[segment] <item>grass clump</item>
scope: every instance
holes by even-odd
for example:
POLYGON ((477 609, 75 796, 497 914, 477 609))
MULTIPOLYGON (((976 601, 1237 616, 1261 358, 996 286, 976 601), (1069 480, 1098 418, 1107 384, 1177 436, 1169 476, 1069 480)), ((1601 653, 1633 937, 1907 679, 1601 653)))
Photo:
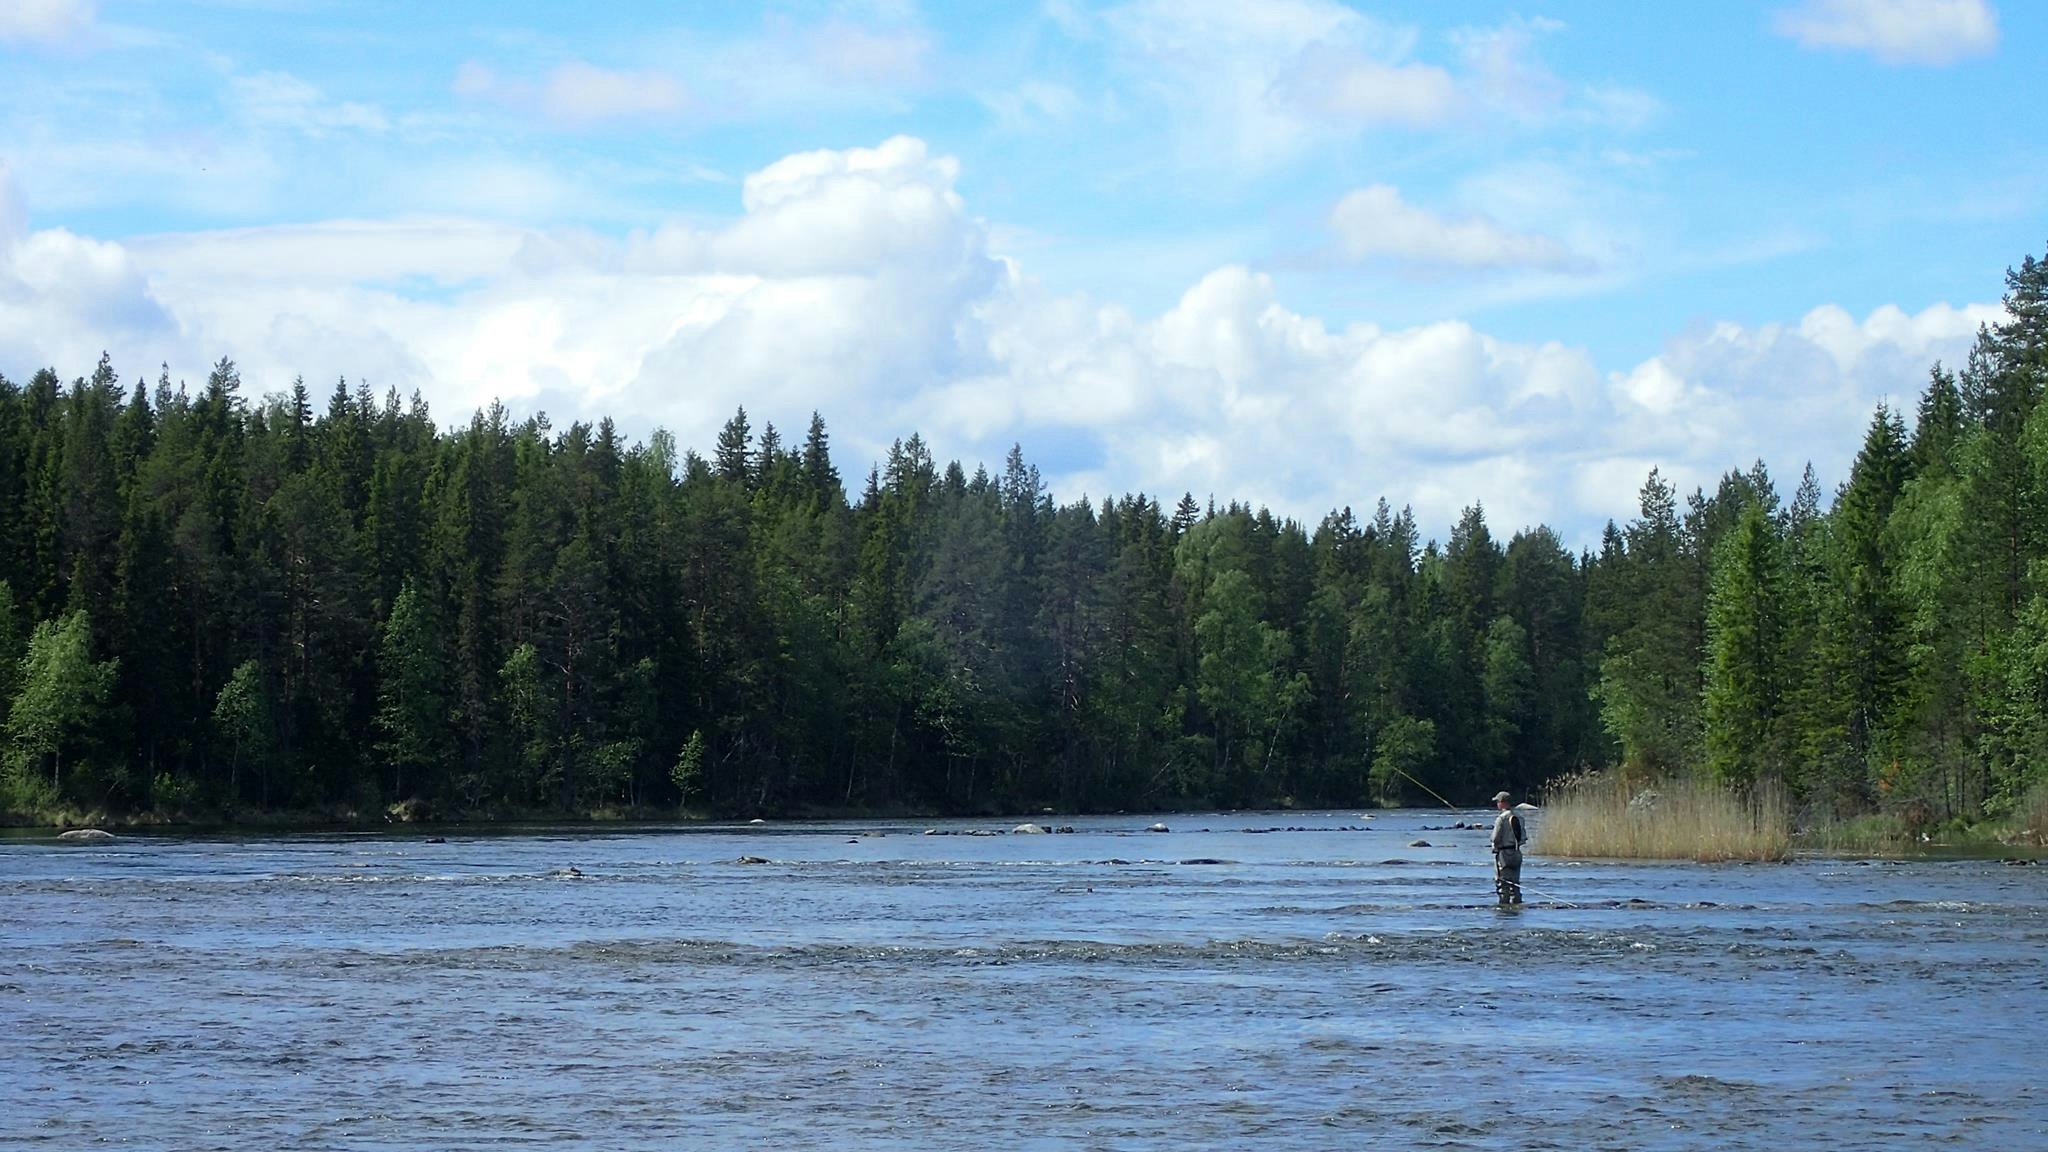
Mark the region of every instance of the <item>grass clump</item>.
POLYGON ((1742 791, 1725 784, 1678 777, 1636 786, 1614 772, 1574 776, 1550 786, 1543 812, 1533 831, 1532 848, 1543 855, 1571 857, 1773 861, 1790 857, 1792 841, 1789 807, 1782 789, 1766 782, 1742 791))

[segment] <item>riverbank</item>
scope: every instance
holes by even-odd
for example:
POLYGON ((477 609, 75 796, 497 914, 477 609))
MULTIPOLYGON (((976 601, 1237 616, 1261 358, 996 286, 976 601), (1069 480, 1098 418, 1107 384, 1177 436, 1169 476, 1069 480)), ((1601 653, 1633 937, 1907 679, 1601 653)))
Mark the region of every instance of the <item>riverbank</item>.
POLYGON ((1898 856, 1934 853, 1992 855, 2017 850, 2035 853, 2048 846, 2048 789, 2039 789, 2005 816, 1972 822, 1954 821, 1932 827, 1918 826, 1896 813, 1869 813, 1846 817, 1797 813, 1784 789, 1766 781, 1746 788, 1684 777, 1637 780, 1612 772, 1570 777, 1547 788, 1531 847, 1534 854, 1566 858, 1687 859, 1702 861, 1780 861, 1799 853, 1829 856, 1898 856))
MULTIPOLYGON (((810 807, 791 811, 717 810, 695 807, 603 805, 584 808, 510 807, 440 811, 410 802, 367 810, 345 805, 320 808, 157 811, 115 813, 64 808, 26 812, 0 812, 0 829, 59 832, 81 828, 173 832, 318 832, 464 828, 475 829, 528 827, 538 825, 583 825, 602 826, 742 823, 759 818, 773 823, 908 820, 990 820, 1012 824, 1103 813, 1069 812, 1046 808, 951 811, 910 806, 874 807, 810 807)), ((1116 813, 1147 817, 1186 815, 1191 809, 1155 809, 1116 813)), ((1289 810, 1274 808, 1241 810, 1249 812, 1289 810)))

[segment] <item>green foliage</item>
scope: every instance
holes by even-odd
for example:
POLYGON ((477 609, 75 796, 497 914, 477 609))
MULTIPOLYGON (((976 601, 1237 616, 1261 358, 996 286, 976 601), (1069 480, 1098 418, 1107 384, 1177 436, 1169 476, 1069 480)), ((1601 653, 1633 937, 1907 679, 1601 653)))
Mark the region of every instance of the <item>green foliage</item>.
POLYGON ((1435 753, 1436 735, 1434 722, 1410 716, 1396 716, 1383 726, 1376 739, 1371 772, 1373 797, 1382 804, 1398 804, 1435 753))
POLYGON ((116 764, 96 763, 90 758, 104 746, 103 731, 111 706, 118 662, 92 660, 91 625, 84 610, 37 623, 18 665, 18 689, 8 713, 6 763, 15 796, 24 802, 100 804, 125 775, 116 764))
POLYGON ((1600 718, 1619 745, 1625 762, 1658 772, 1692 767, 1699 755, 1703 602, 1695 555, 1698 539, 1684 534, 1677 515, 1676 491, 1654 469, 1640 494, 1640 517, 1625 531, 1625 547, 1616 551, 1614 581, 1624 604, 1621 629, 1608 641, 1593 694, 1600 704, 1600 718))
POLYGON ((451 764, 449 709, 445 696, 447 677, 439 632, 423 596, 409 582, 399 595, 386 622, 379 654, 380 683, 375 721, 378 755, 393 775, 390 796, 394 802, 426 789, 433 773, 451 764))
POLYGON ((8 713, 8 708, 18 688, 22 642, 20 618, 10 585, 4 580, 0 580, 0 726, 4 726, 8 713))
POLYGON ((1019 447, 992 471, 937 461, 919 435, 898 440, 848 491, 817 413, 799 444, 738 411, 702 457, 661 432, 630 446, 608 421, 558 426, 494 405, 443 431, 420 402, 338 381, 321 411, 302 382, 253 398, 225 358, 198 384, 122 385, 106 359, 67 387, 51 369, 0 387, 0 716, 10 808, 382 807, 453 813, 686 804, 728 812, 871 806, 950 810, 1395 801, 1433 790, 1467 800, 1604 767, 1783 784, 1816 816, 1877 808, 1902 829, 1977 818, 2033 795, 2048 757, 2048 302, 2048 262, 2028 259, 2006 275, 2006 318, 1984 330, 1960 372, 1934 365, 1912 417, 1880 407, 1831 506, 1812 467, 1783 506, 1761 461, 1686 495, 1652 470, 1635 516, 1577 555, 1541 525, 1502 538, 1476 504, 1432 541, 1406 509, 1333 510, 1311 529, 1251 505, 1137 495, 1057 504, 1019 447))
POLYGON ((705 744, 701 730, 693 730, 680 752, 670 771, 670 780, 682 804, 688 805, 701 795, 704 778, 705 744))
POLYGON ((267 751, 269 730, 266 722, 269 709, 258 661, 248 659, 236 667, 217 695, 212 715, 215 736, 226 747, 229 763, 228 795, 232 804, 240 801, 240 769, 246 756, 262 757, 267 751))
POLYGON ((1716 549, 1707 612, 1707 665, 1704 701, 1706 768, 1723 782, 1748 785, 1762 776, 1782 780, 1787 767, 1782 722, 1786 659, 1784 581, 1775 528, 1760 505, 1751 502, 1737 524, 1716 549))

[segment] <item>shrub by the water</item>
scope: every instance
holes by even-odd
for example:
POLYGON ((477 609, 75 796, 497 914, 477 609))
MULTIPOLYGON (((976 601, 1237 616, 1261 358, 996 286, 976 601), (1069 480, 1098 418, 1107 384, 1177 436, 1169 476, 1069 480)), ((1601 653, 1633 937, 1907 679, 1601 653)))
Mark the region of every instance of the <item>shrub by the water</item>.
POLYGON ((1532 849, 1547 856, 1707 860, 1781 860, 1791 853, 1791 823, 1785 795, 1776 785, 1760 784, 1746 790, 1685 777, 1634 785, 1615 773, 1572 776, 1549 787, 1542 816, 1533 831, 1532 849))
POLYGON ((2014 843, 2029 844, 2039 847, 2048 847, 2048 782, 2036 786, 2029 791, 2015 811, 2012 822, 2013 827, 2007 838, 2014 843))

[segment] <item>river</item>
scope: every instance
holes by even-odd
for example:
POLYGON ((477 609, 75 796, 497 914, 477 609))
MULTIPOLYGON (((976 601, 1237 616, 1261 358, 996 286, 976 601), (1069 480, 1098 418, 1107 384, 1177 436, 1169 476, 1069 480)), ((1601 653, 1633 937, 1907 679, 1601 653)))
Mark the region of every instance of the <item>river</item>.
POLYGON ((1530 906, 1515 914, 1493 908, 1483 831, 1447 829, 1448 813, 1175 815, 1071 820, 1071 835, 967 835, 1005 822, 851 823, 420 834, 0 840, 0 1147, 213 1149, 632 1148, 1006 1149, 1387 1148, 1563 1149, 2048 1146, 2048 869, 1981 860, 1801 861, 1775 866, 1529 861, 1530 906))

